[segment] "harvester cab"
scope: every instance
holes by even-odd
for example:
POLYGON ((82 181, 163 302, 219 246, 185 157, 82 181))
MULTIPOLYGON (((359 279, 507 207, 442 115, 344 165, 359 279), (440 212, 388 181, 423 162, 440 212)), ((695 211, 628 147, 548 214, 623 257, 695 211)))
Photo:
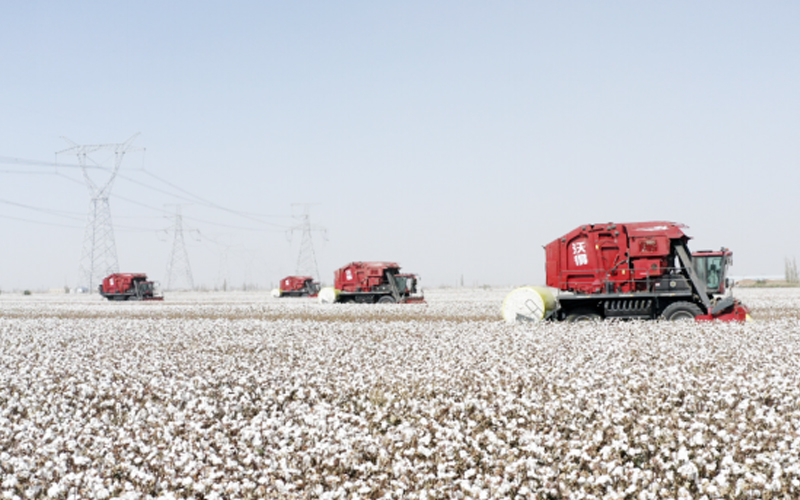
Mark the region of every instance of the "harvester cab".
POLYGON ((728 249, 723 247, 718 251, 701 251, 692 253, 692 262, 694 270, 700 280, 705 282, 708 294, 724 294, 732 288, 733 284, 727 277, 728 266, 732 265, 732 252, 728 249))
POLYGON ((421 292, 417 287, 420 278, 414 274, 397 274, 396 271, 400 269, 386 269, 387 283, 388 283, 396 302, 412 302, 421 300, 421 292), (391 286, 393 282, 395 286, 391 286))
POLYGON ((394 276, 398 292, 404 295, 413 295, 417 294, 417 284, 419 280, 418 276, 411 274, 398 274, 394 276))

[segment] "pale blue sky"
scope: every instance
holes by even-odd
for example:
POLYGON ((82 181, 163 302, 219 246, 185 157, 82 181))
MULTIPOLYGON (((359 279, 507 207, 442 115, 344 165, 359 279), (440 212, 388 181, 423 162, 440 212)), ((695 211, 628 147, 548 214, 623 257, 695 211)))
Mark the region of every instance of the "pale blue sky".
MULTIPOLYGON (((111 198, 120 267, 163 279, 170 247, 165 214, 184 201, 133 182, 175 192, 140 169, 144 168, 192 193, 232 210, 270 215, 271 226, 197 203, 183 207, 187 225, 200 231, 187 240, 196 283, 213 287, 224 277, 238 287, 243 281, 268 286, 294 271, 299 233, 290 244, 282 227, 293 225, 291 203, 313 201, 312 220, 328 229, 328 241, 315 241, 322 280, 331 282, 333 270, 351 260, 394 260, 420 274, 426 286, 465 284, 523 284, 544 282, 543 245, 583 223, 674 219, 690 226, 695 249, 728 246, 734 250, 734 275, 782 274, 784 257, 800 256, 800 4, 793 2, 280 2, 28 2, 4 5, 0 19, 0 156, 48 161, 68 145, 60 135, 82 144, 121 142, 140 131, 135 144, 147 150, 128 154, 111 198)), ((76 283, 89 197, 77 170, 61 169, 73 182, 49 169, 0 163, 0 289, 57 287, 76 283), (48 212, 8 204, 22 203, 48 212), (43 174, 11 173, 26 169, 43 174)))

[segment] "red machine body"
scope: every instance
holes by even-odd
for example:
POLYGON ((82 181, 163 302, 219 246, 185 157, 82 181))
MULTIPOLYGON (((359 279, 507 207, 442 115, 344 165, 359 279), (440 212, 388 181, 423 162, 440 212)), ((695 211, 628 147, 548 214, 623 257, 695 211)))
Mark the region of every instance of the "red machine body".
POLYGON ((631 292, 644 286, 640 280, 650 277, 661 276, 668 269, 668 259, 672 251, 671 240, 687 242, 689 238, 682 231, 683 225, 667 222, 651 222, 647 223, 615 224, 582 226, 545 246, 547 258, 547 285, 562 290, 580 293, 596 293, 608 288, 620 292, 631 292))
POLYGON ((312 277, 308 276, 287 276, 280 281, 280 297, 299 297, 303 296, 312 297, 316 297, 319 291, 320 287, 319 283, 314 281, 312 277))
POLYGON ((581 226, 545 246, 547 285, 571 293, 559 295, 558 319, 594 319, 610 317, 625 318, 692 317, 699 319, 741 320, 749 316, 747 308, 731 297, 722 298, 729 284, 726 278, 727 267, 732 263, 732 253, 728 249, 690 253, 687 244, 690 238, 683 230, 686 226, 674 222, 657 221, 619 224, 594 224, 581 226))
POLYGON ((164 300, 162 296, 156 295, 154 282, 147 280, 146 274, 142 273, 116 273, 110 275, 103 279, 102 283, 99 287, 99 293, 109 300, 123 301, 128 300, 157 301, 164 300))
POLYGON ((419 277, 412 274, 401 274, 399 265, 394 262, 375 261, 371 262, 352 262, 334 272, 334 287, 338 292, 338 302, 385 303, 418 303, 425 301, 417 289, 419 277))

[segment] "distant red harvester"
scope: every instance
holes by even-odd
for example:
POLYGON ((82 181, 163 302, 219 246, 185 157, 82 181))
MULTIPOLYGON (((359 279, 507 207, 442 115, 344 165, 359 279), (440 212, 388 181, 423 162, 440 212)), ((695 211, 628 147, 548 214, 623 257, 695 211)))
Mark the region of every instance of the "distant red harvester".
POLYGON ((724 248, 719 251, 704 251, 691 254, 687 246, 689 238, 683 231, 684 225, 671 222, 656 222, 583 225, 546 245, 546 265, 547 285, 569 293, 558 295, 559 307, 553 311, 554 318, 572 321, 611 318, 669 319, 692 318, 699 320, 717 319, 742 322, 748 317, 749 309, 731 296, 722 296, 733 284, 726 278, 727 268, 732 262, 732 252, 724 248))
POLYGON ((394 262, 379 262, 352 262, 334 272, 334 287, 337 292, 337 302, 377 303, 421 303, 425 301, 418 289, 419 277, 413 274, 401 274, 399 265, 394 262))
POLYGON ((102 283, 99 287, 99 293, 108 300, 123 301, 130 300, 153 301, 163 300, 163 296, 159 296, 155 295, 154 284, 152 281, 147 281, 147 276, 143 273, 115 273, 104 278, 102 283))
POLYGON ((278 296, 283 297, 300 297, 304 296, 311 297, 316 297, 319 291, 320 287, 319 283, 314 281, 312 277, 308 276, 288 276, 281 280, 279 290, 278 296))

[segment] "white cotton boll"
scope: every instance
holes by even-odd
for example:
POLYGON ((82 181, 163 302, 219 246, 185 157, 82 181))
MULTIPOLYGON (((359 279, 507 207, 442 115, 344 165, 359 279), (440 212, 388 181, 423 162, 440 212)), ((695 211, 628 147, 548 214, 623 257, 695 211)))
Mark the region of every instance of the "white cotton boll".
POLYGON ((710 482, 705 486, 704 491, 709 494, 713 497, 717 497, 721 494, 720 490, 714 482, 710 482))
POLYGON ((59 484, 53 484, 48 488, 47 493, 48 497, 53 498, 57 498, 61 495, 64 490, 63 486, 59 484))
POLYGON ((767 491, 780 491, 783 487, 783 482, 776 478, 772 479, 766 486, 767 491))
POLYGON ((682 477, 693 480, 697 478, 699 472, 695 464, 691 462, 687 462, 678 468, 678 472, 682 477))
POLYGON ((37 485, 27 488, 25 491, 25 496, 28 498, 36 498, 40 493, 42 489, 42 486, 37 485))
POLYGON ((608 475, 604 474, 596 478, 595 484, 602 486, 603 485, 613 482, 613 479, 608 475))

